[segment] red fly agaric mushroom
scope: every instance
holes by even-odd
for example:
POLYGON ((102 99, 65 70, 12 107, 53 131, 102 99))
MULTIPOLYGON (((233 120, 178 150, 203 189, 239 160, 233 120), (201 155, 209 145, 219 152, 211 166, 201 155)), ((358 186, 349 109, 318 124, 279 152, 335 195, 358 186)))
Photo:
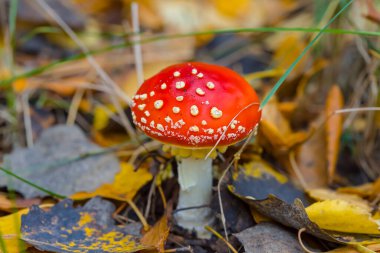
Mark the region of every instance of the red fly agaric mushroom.
POLYGON ((254 130, 260 119, 259 100, 255 92, 247 82, 235 72, 227 68, 210 64, 195 62, 174 65, 166 68, 143 83, 133 98, 132 111, 134 122, 139 128, 149 136, 164 143, 164 148, 176 156, 178 164, 178 173, 180 189, 179 200, 175 217, 177 224, 184 228, 196 231, 199 238, 207 235, 203 227, 213 221, 211 210, 208 206, 212 195, 212 160, 216 155, 215 151, 211 152, 210 158, 205 158, 215 145, 222 152, 228 146, 244 139, 254 130))

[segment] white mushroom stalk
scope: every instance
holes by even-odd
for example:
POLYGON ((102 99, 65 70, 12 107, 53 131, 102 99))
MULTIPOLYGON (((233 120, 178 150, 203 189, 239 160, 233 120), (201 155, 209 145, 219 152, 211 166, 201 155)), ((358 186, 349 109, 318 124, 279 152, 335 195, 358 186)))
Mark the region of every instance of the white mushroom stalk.
POLYGON ((212 195, 212 159, 179 158, 177 159, 178 165, 178 181, 180 186, 179 199, 176 212, 174 216, 177 224, 182 227, 189 230, 194 230, 199 238, 208 238, 212 235, 204 228, 207 225, 212 225, 214 219, 212 215, 212 212, 209 206, 212 195))

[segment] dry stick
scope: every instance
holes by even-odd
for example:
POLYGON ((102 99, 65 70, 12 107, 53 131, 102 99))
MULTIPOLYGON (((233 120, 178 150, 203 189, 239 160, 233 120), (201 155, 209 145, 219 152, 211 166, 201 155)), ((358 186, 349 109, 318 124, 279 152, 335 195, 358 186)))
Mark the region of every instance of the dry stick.
POLYGON ((228 240, 228 235, 224 211, 221 194, 221 185, 223 180, 233 163, 240 159, 240 156, 243 151, 248 144, 253 135, 257 134, 255 130, 253 130, 245 141, 241 148, 238 150, 234 156, 234 158, 228 165, 226 169, 225 169, 218 182, 217 189, 218 196, 219 206, 221 213, 221 218, 226 239, 227 242, 228 240))
POLYGON ((76 117, 78 112, 79 106, 84 94, 84 89, 80 88, 75 93, 72 99, 72 101, 69 110, 66 123, 68 125, 73 125, 75 122, 76 117))
POLYGON ((229 248, 230 249, 235 253, 239 253, 238 252, 228 241, 227 242, 225 238, 212 228, 209 226, 205 226, 205 229, 211 232, 212 233, 224 242, 229 248))
POLYGON ((126 201, 133 210, 138 217, 143 226, 144 230, 147 231, 148 231, 150 227, 145 218, 144 217, 144 216, 132 200, 126 199, 126 201))
POLYGON ((302 228, 298 230, 298 239, 299 243, 304 251, 308 253, 318 253, 316 252, 310 251, 310 250, 306 248, 306 247, 303 243, 301 236, 304 231, 306 231, 306 228, 302 228))
POLYGON ((135 34, 133 37, 133 50, 135 62, 136 71, 138 84, 139 86, 143 83, 144 79, 143 72, 143 64, 142 53, 141 44, 136 42, 141 40, 140 32, 139 17, 138 3, 136 2, 132 2, 131 6, 132 24, 133 33, 135 34))
POLYGON ((22 106, 23 112, 23 117, 25 130, 27 147, 32 147, 33 145, 33 137, 32 122, 30 113, 29 100, 29 91, 27 91, 22 94, 21 99, 22 106))
POLYGON ((148 217, 150 210, 152 199, 153 194, 155 189, 155 184, 157 177, 157 175, 155 175, 152 181, 149 191, 147 199, 146 209, 145 210, 144 217, 147 218, 148 218, 148 217))
POLYGON ((133 103, 132 102, 131 98, 126 94, 124 92, 109 76, 101 67, 89 52, 91 52, 88 49, 75 33, 61 18, 49 5, 42 0, 36 0, 40 7, 46 11, 50 17, 54 19, 59 25, 68 35, 80 48, 86 55, 86 59, 95 70, 104 82, 105 84, 109 86, 115 96, 109 97, 116 108, 123 124, 123 125, 131 138, 137 141, 136 133, 123 111, 123 109, 119 101, 114 97, 117 96, 119 97, 129 104, 133 103))

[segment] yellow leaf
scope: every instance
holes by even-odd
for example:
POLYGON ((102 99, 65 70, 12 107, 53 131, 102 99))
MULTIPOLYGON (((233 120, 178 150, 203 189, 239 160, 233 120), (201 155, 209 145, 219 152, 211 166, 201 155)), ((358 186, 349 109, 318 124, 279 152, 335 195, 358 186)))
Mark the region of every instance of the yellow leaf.
POLYGON ((132 165, 125 162, 121 162, 121 171, 116 175, 113 183, 109 184, 105 184, 96 189, 94 192, 78 192, 71 196, 72 199, 77 200, 91 198, 96 196, 100 196, 117 200, 124 201, 133 199, 133 198, 139 189, 152 179, 152 175, 146 170, 142 169, 135 171, 132 165))
POLYGON ((115 111, 112 107, 110 108, 102 106, 96 106, 94 110, 94 117, 93 126, 95 130, 99 130, 103 129, 107 126, 109 121, 110 115, 111 114, 115 111))
MULTIPOLYGON (((26 247, 26 246, 20 239, 21 231, 20 233, 21 217, 22 215, 28 213, 29 209, 22 209, 22 210, 6 216, 0 218, 0 233, 1 237, 0 240, 3 240, 6 250, 7 253, 18 253, 23 251, 26 247)), ((1 251, 1 246, 0 248, 0 253, 1 251)))
MULTIPOLYGON (((355 248, 355 245, 347 245, 349 246, 342 247, 326 252, 327 253, 361 253, 364 251, 359 251, 361 250, 355 248)), ((374 243, 376 244, 367 245, 366 247, 373 252, 380 252, 380 244, 378 243, 374 243)))
POLYGON ((252 1, 246 0, 237 0, 233 1, 229 0, 214 0, 213 2, 217 10, 218 11, 223 15, 234 18, 238 18, 239 17, 243 14, 250 10, 250 2, 252 1))
POLYGON ((330 200, 343 200, 355 205, 363 207, 363 209, 369 209, 369 204, 368 202, 357 195, 339 192, 328 189, 324 189, 320 188, 321 189, 312 189, 307 191, 308 195, 313 198, 319 201, 330 200))
POLYGON ((378 226, 377 220, 373 219, 370 213, 369 209, 362 206, 353 204, 347 201, 341 200, 326 200, 324 201, 315 203, 305 209, 311 221, 317 224, 320 228, 328 230, 351 233, 370 234, 380 234, 378 226))

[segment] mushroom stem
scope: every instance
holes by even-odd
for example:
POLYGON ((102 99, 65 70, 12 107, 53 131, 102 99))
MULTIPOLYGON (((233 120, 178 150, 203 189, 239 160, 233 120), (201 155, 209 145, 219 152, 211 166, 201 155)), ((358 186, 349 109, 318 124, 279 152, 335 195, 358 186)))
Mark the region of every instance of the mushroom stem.
POLYGON ((175 217, 177 224, 182 227, 189 230, 194 230, 197 234, 198 238, 210 238, 211 235, 204 227, 212 224, 214 220, 212 216, 211 208, 208 207, 210 203, 212 194, 212 159, 177 158, 178 164, 178 175, 180 188, 179 201, 177 207, 178 212, 176 212, 175 217))

